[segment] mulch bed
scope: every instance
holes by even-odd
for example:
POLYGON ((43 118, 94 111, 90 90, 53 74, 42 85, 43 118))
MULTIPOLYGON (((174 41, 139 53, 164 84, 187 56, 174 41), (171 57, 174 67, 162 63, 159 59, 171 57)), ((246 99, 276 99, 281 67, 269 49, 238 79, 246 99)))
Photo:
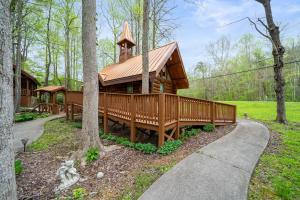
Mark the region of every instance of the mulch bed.
MULTIPOLYGON (((96 161, 91 164, 84 167, 75 165, 81 177, 86 180, 82 181, 71 187, 66 193, 62 194, 64 196, 70 195, 73 188, 82 187, 88 191, 91 199, 115 199, 121 195, 127 187, 134 184, 135 174, 141 171, 151 164, 164 164, 172 162, 178 162, 198 149, 212 142, 225 135, 235 128, 235 125, 217 127, 214 132, 208 133, 204 132, 185 141, 183 145, 175 152, 167 156, 162 156, 158 154, 146 155, 142 153, 125 147, 106 153, 105 156, 96 161), (104 177, 98 180, 96 176, 97 172, 104 172, 104 177)), ((59 186, 59 180, 55 173, 62 162, 68 159, 71 154, 65 143, 62 148, 58 146, 51 148, 48 151, 19 153, 15 158, 22 160, 24 169, 22 173, 17 176, 18 193, 19 199, 52 199, 56 197, 53 191, 54 187, 59 186)), ((76 137, 80 137, 80 134, 76 133, 76 137)), ((70 149, 74 150, 74 144, 70 149)))

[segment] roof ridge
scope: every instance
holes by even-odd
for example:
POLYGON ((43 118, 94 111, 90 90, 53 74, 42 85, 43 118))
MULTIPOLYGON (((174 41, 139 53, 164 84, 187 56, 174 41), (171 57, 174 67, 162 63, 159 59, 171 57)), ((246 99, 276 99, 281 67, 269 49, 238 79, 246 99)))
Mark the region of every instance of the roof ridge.
MULTIPOLYGON (((170 42, 161 46, 155 48, 148 51, 149 54, 150 52, 164 47, 172 44, 173 43, 177 44, 177 42, 175 41, 171 41, 173 42, 170 42)), ((106 68, 111 66, 121 64, 119 63, 114 63, 107 65, 102 69, 101 70, 99 73, 101 73, 101 71, 102 71, 106 68)), ((138 55, 132 56, 132 57, 125 61, 125 62, 133 58, 140 56, 142 56, 142 54, 140 54, 138 55)))

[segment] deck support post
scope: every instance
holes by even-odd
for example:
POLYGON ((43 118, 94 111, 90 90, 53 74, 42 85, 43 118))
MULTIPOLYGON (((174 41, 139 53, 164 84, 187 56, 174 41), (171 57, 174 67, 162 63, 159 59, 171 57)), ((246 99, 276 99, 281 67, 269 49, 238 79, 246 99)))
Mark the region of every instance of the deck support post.
POLYGON ((210 106, 211 105, 210 111, 211 109, 211 123, 214 124, 215 122, 215 102, 211 102, 210 106))
POLYGON ((74 104, 71 104, 71 119, 73 122, 74 118, 74 104))
POLYGON ((158 112, 159 110, 158 117, 159 128, 158 131, 158 145, 159 147, 163 145, 164 144, 165 126, 165 94, 163 93, 161 94, 159 94, 159 107, 158 112))
POLYGON ((233 112, 234 117, 233 115, 233 123, 236 123, 237 110, 235 105, 234 107, 233 112))
POLYGON ((70 105, 66 104, 65 105, 66 119, 67 120, 69 120, 69 106, 70 105))
POLYGON ((104 106, 103 119, 103 130, 106 135, 109 131, 108 128, 108 120, 107 105, 107 95, 108 94, 104 93, 103 98, 104 105, 102 106, 104 106))
POLYGON ((131 95, 131 107, 130 105, 131 110, 131 114, 130 129, 130 138, 131 142, 136 142, 136 133, 135 118, 135 106, 134 95, 131 95))
POLYGON ((180 96, 177 96, 177 100, 176 111, 176 121, 177 119, 176 125, 175 138, 176 140, 179 139, 180 135, 180 96))

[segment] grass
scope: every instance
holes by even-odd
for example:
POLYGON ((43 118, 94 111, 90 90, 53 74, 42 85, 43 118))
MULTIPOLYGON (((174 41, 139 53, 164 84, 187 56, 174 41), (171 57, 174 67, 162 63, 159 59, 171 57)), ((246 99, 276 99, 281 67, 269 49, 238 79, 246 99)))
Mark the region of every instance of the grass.
POLYGON ((271 129, 278 133, 282 141, 277 152, 265 152, 262 156, 253 174, 249 190, 248 199, 300 199, 300 123, 300 103, 296 102, 286 102, 287 118, 289 122, 288 125, 279 124, 274 121, 276 114, 276 102, 240 102, 226 102, 238 105, 238 113, 239 117, 242 117, 244 113, 248 113, 249 117, 263 122, 271 129))
POLYGON ((41 137, 40 137, 30 145, 29 144, 29 149, 33 151, 40 151, 49 149, 49 147, 57 145, 67 141, 68 142, 73 141, 74 139, 74 134, 75 128, 72 123, 73 122, 67 122, 63 119, 58 119, 47 122, 44 127, 44 132, 41 137))

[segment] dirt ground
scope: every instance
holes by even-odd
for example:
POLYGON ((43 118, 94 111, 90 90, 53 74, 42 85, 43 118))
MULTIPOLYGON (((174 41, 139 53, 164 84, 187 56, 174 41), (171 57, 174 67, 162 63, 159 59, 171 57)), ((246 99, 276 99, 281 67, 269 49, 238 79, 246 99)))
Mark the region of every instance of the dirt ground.
MULTIPOLYGON (((124 147, 107 153, 107 154, 91 164, 82 167, 78 164, 75 166, 80 174, 82 180, 60 196, 65 196, 70 195, 73 188, 82 187, 88 191, 90 199, 116 199, 123 194, 124 190, 129 186, 134 184, 135 175, 152 164, 156 164, 161 165, 171 163, 178 162, 196 150, 214 141, 230 132, 234 128, 234 124, 229 126, 217 127, 214 132, 209 133, 203 132, 196 136, 190 138, 175 152, 167 156, 162 156, 158 154, 147 155, 135 150, 124 147), (96 176, 97 172, 103 172, 105 176, 99 180, 96 176)), ((57 197, 53 191, 55 187, 59 185, 59 180, 55 173, 62 162, 68 159, 72 152, 70 149, 74 150, 74 145, 80 146, 77 144, 70 144, 66 143, 56 146, 44 151, 38 152, 26 152, 19 153, 15 158, 22 160, 23 166, 23 172, 17 176, 18 194, 19 199, 53 199, 57 197)), ((80 130, 76 130, 75 136, 80 140, 80 130)), ((112 142, 103 142, 108 146, 112 142)))

